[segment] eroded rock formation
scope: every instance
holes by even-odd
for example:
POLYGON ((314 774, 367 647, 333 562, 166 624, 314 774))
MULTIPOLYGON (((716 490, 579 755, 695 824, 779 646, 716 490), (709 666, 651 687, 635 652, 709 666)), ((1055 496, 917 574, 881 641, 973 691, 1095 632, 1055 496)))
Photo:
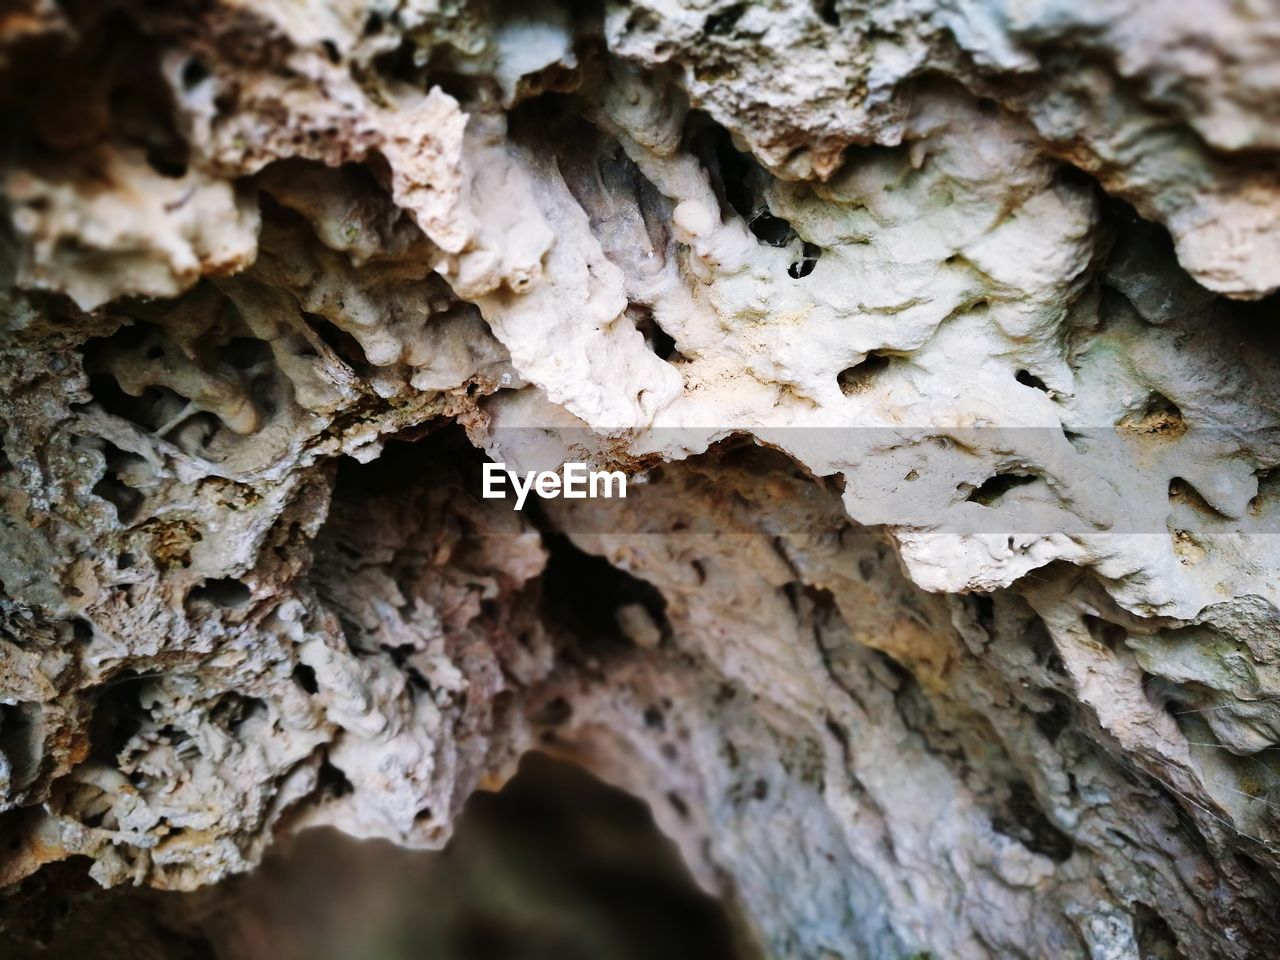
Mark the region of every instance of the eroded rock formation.
POLYGON ((674 0, 564 4, 410 0, 145 3, 19 0, 0 12, 0 93, 4 106, 0 581, 0 883, 19 886, 48 863, 86 856, 97 882, 189 890, 254 866, 275 834, 321 824, 418 848, 442 845, 463 799, 534 747, 571 757, 648 800, 703 884, 728 898, 771 957, 1258 957, 1280 951, 1278 546, 1280 436, 1274 290, 1280 287, 1280 18, 1265 4, 761 2, 674 0), (581 460, 631 475, 627 500, 548 501, 525 511, 477 496, 483 455, 526 470, 581 460))

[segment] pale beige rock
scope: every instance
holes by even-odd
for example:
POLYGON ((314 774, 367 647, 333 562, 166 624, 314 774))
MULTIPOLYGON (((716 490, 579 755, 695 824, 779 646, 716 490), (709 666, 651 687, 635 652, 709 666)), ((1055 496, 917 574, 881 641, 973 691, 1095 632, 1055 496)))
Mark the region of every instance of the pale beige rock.
POLYGON ((17 279, 22 285, 67 293, 81 309, 90 310, 126 293, 173 298, 204 276, 228 275, 248 267, 254 261, 259 220, 254 196, 225 181, 194 172, 174 179, 155 172, 137 151, 108 150, 72 165, 46 170, 18 170, 11 173, 5 189, 13 207, 12 222, 24 248, 17 279))

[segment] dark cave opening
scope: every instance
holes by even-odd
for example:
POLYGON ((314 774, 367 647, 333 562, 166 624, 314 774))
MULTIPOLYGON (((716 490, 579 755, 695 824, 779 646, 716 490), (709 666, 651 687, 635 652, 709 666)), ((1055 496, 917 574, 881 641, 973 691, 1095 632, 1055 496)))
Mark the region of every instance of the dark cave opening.
POLYGON ((496 792, 478 791, 468 799, 443 852, 409 851, 379 840, 355 840, 326 827, 281 840, 258 870, 188 894, 122 886, 103 892, 88 878, 83 858, 52 865, 23 883, 0 909, 5 914, 27 911, 15 928, 27 937, 0 934, 0 955, 16 960, 135 956, 132 947, 146 942, 167 960, 343 960, 375 956, 384 960, 677 960, 726 960, 754 956, 721 904, 695 884, 674 843, 659 830, 646 803, 602 781, 575 764, 534 752, 523 757, 516 775, 496 792))
POLYGON ((355 502, 399 496, 421 488, 426 484, 451 482, 476 496, 481 489, 480 472, 487 458, 483 451, 473 446, 461 425, 452 421, 434 421, 386 439, 380 456, 364 464, 347 455, 338 459, 333 495, 336 501, 355 502))
POLYGON ((994 475, 986 480, 971 492, 967 498, 968 502, 990 507, 999 503, 1006 494, 1020 486, 1025 486, 1041 479, 1037 476, 1010 472, 1003 472, 994 475))
POLYGON ((600 644, 626 643, 616 614, 625 606, 636 603, 644 608, 665 637, 671 633, 666 614, 666 600, 656 587, 611 563, 606 559, 584 551, 563 533, 546 533, 543 539, 551 555, 543 578, 542 606, 547 619, 564 627, 587 649, 600 644))
POLYGON ((892 358, 887 354, 871 350, 862 361, 841 371, 837 376, 838 385, 845 396, 853 396, 869 389, 877 378, 891 366, 892 358))

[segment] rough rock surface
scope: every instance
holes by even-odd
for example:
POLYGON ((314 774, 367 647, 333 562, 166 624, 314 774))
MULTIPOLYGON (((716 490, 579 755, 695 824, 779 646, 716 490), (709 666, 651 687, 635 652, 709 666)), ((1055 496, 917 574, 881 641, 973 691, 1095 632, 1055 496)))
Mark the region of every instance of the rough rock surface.
POLYGON ((0 809, 0 884, 18 889, 46 863, 87 856, 96 881, 189 890, 254 866, 275 833, 322 824, 415 847, 440 846, 463 799, 534 747, 570 756, 647 799, 704 884, 729 899, 772 957, 1260 957, 1280 952, 1280 545, 1280 368, 1272 294, 1280 282, 1280 18, 1268 3, 682 0, 589 3, 342 0, 176 3, 16 0, 0 12, 6 214, 0 245, 0 809), (478 498, 481 451, 524 470, 583 459, 633 476, 627 500, 550 501, 522 512, 478 498))

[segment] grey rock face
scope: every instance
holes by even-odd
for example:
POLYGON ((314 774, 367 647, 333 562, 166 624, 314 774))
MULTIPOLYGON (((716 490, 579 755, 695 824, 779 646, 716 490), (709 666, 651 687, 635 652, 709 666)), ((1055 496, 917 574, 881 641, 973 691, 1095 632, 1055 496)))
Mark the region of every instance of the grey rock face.
POLYGON ((466 3, 456 0, 70 4, 25 0, 0 16, 0 94, 5 110, 0 356, 0 885, 18 884, 46 864, 84 855, 99 883, 190 890, 253 867, 275 834, 322 824, 412 847, 440 847, 463 800, 535 748, 573 758, 646 799, 705 887, 727 897, 772 957, 1258 957, 1280 952, 1280 643, 1279 360, 1273 331, 1279 282, 1280 18, 1264 4, 760 2, 466 3), (632 477, 626 500, 550 500, 523 511, 478 496, 483 455, 526 471, 582 460, 632 477))

